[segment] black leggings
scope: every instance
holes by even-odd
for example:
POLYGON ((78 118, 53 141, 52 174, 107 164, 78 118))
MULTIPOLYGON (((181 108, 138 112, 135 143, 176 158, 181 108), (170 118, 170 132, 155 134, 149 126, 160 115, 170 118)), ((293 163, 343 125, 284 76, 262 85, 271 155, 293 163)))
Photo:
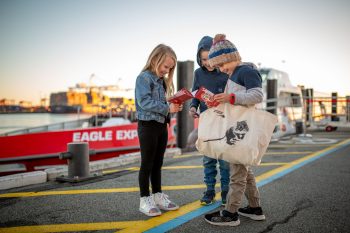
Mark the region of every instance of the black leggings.
POLYGON ((141 197, 150 196, 149 185, 151 181, 152 193, 161 192, 161 169, 163 162, 164 154, 166 149, 168 137, 167 123, 161 123, 154 121, 144 121, 138 120, 138 134, 140 146, 141 154, 141 165, 139 173, 139 181, 140 193, 141 197))

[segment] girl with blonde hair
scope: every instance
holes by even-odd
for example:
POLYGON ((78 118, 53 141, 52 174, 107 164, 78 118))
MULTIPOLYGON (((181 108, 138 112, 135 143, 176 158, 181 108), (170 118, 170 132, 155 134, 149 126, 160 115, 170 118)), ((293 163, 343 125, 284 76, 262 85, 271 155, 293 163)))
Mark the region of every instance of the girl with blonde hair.
POLYGON ((135 97, 136 111, 138 122, 138 132, 141 154, 141 164, 139 173, 140 201, 140 211, 148 216, 156 216, 161 215, 160 209, 167 210, 176 210, 180 206, 169 200, 167 195, 162 192, 161 185, 161 169, 168 139, 168 123, 170 123, 170 113, 175 113, 182 110, 182 105, 172 103, 168 104, 166 99, 174 94, 173 76, 176 65, 177 59, 176 55, 172 48, 163 44, 159 44, 152 51, 142 71, 138 76, 136 80, 135 97), (152 195, 150 192, 150 182, 152 189, 152 195))

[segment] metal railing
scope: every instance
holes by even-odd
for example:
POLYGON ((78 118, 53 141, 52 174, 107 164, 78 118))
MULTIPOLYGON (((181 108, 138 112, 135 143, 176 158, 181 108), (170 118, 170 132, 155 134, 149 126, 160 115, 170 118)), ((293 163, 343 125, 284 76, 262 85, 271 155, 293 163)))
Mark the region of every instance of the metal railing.
POLYGON ((304 97, 305 106, 306 112, 306 119, 309 125, 318 127, 329 126, 334 126, 334 127, 338 126, 349 127, 350 125, 350 96, 342 97, 335 96, 329 97, 319 97, 310 96, 304 97))
POLYGON ((85 118, 87 119, 82 119, 64 122, 57 123, 39 126, 26 128, 7 132, 0 134, 0 136, 10 136, 24 134, 41 132, 45 132, 59 130, 71 129, 82 128, 86 125, 87 126, 91 125, 90 124, 91 118, 85 118))

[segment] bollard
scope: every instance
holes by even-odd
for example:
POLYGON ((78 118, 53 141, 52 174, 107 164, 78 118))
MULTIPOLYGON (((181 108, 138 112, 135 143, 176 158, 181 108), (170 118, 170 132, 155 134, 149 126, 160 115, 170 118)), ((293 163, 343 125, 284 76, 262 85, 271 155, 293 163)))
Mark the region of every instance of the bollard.
POLYGON ((278 107, 277 98, 278 98, 277 94, 277 90, 278 84, 276 79, 269 79, 267 80, 266 91, 267 94, 266 99, 267 97, 266 105, 267 111, 275 115, 277 114, 277 105, 278 107))
POLYGON ((67 159, 68 163, 68 176, 66 177, 57 177, 57 180, 60 181, 77 182, 93 178, 90 176, 89 159, 89 146, 87 142, 76 142, 74 143, 68 143, 67 146, 67 152, 64 152, 60 153, 59 158, 62 159, 67 159))
POLYGON ((301 121, 296 121, 295 124, 296 134, 303 134, 303 130, 304 132, 303 127, 303 122, 301 121))
POLYGON ((306 88, 306 108, 306 126, 310 126, 313 122, 313 97, 314 95, 313 90, 312 88, 308 88, 307 90, 306 88))
POLYGON ((332 100, 331 109, 332 112, 330 113, 332 113, 331 117, 331 121, 339 121, 339 117, 337 115, 337 103, 338 93, 336 92, 332 92, 331 94, 332 98, 331 96, 332 100))
MULTIPOLYGON (((178 147, 185 151, 188 150, 187 145, 187 139, 189 135, 194 129, 194 121, 188 115, 190 101, 183 104, 183 110, 177 113, 177 141, 176 143, 178 147)), ((184 87, 188 89, 192 88, 193 77, 194 67, 194 61, 177 61, 177 86, 179 90, 184 87)))
POLYGON ((346 122, 350 122, 350 96, 346 96, 346 122))

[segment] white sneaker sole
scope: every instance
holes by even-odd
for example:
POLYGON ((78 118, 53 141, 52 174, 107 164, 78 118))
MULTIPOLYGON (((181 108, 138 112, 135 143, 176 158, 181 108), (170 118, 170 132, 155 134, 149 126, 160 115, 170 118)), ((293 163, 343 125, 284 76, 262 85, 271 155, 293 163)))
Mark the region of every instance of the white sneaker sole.
POLYGON ((158 205, 157 206, 158 208, 162 210, 166 210, 170 211, 168 210, 172 211, 170 210, 175 210, 179 209, 179 206, 174 207, 170 208, 165 207, 158 205))
POLYGON ((220 223, 218 222, 212 222, 210 221, 205 218, 205 222, 206 221, 210 224, 218 226, 236 226, 240 225, 240 220, 238 219, 237 221, 225 222, 220 223))
POLYGON ((148 216, 153 217, 158 216, 162 214, 161 212, 151 213, 145 211, 141 209, 139 209, 139 211, 148 216))
POLYGON ((247 217, 253 220, 260 221, 267 219, 265 217, 265 215, 255 215, 243 213, 238 211, 238 213, 239 215, 247 217))

